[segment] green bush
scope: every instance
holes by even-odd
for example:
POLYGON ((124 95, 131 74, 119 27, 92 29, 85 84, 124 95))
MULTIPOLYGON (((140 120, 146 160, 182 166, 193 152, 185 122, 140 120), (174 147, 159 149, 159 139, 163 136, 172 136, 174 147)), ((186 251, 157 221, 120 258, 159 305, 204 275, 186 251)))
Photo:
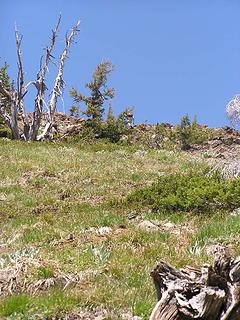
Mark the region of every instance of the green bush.
POLYGON ((4 128, 0 128, 0 138, 7 138, 11 139, 12 138, 12 134, 11 130, 7 127, 2 127, 4 128))
POLYGON ((121 137, 122 133, 122 131, 121 129, 116 122, 112 122, 114 123, 103 123, 100 129, 100 137, 103 138, 107 139, 112 142, 114 143, 119 141, 121 137))
POLYGON ((167 125, 169 124, 160 123, 162 124, 157 124, 155 130, 155 141, 158 147, 166 149, 175 149, 175 148, 177 144, 177 136, 175 130, 171 130, 173 129, 167 125))
POLYGON ((84 123, 82 127, 82 131, 76 136, 75 135, 75 140, 80 140, 84 141, 84 140, 92 142, 101 139, 107 140, 113 143, 117 143, 121 138, 124 135, 128 134, 131 130, 131 128, 122 122, 121 119, 116 118, 118 119, 113 118, 115 119, 104 121, 94 121, 94 122, 89 120, 84 123))
POLYGON ((187 114, 181 118, 180 124, 175 127, 173 127, 168 124, 157 124, 155 130, 155 135, 154 140, 156 144, 156 147, 167 149, 175 149, 180 147, 183 150, 189 150, 192 145, 201 145, 214 135, 214 131, 211 129, 204 126, 199 125, 195 116, 192 122, 187 114))
POLYGON ((160 177, 157 182, 150 186, 137 190, 128 196, 127 201, 135 203, 139 203, 150 206, 155 211, 168 211, 199 212, 210 212, 217 209, 221 210, 234 209, 240 207, 240 179, 224 180, 218 175, 207 177, 202 173, 196 173, 192 172, 186 175, 176 174, 160 177))
POLYGON ((191 122, 188 115, 186 115, 181 118, 181 121, 176 130, 176 135, 180 143, 181 148, 182 150, 186 150, 190 149, 192 144, 201 144, 208 140, 210 136, 211 130, 207 130, 203 127, 198 125, 196 117, 195 116, 192 122, 191 122))
POLYGON ((119 120, 118 119, 110 122, 106 121, 105 123, 102 123, 99 132, 99 137, 101 138, 108 139, 110 142, 115 143, 119 141, 120 140, 122 136, 128 134, 131 130, 131 128, 126 125, 119 120))

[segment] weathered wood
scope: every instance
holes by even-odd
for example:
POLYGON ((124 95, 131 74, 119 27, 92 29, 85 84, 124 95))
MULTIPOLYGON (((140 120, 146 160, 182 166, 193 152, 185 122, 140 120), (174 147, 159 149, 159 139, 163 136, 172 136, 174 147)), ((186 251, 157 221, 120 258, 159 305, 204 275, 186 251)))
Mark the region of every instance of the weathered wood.
POLYGON ((48 67, 50 62, 51 62, 52 57, 52 53, 55 46, 56 40, 58 33, 61 20, 61 15, 60 15, 56 25, 55 29, 52 30, 52 35, 51 39, 50 44, 46 49, 46 54, 43 63, 41 58, 41 62, 40 69, 37 75, 37 79, 31 83, 36 87, 37 93, 35 100, 35 103, 33 115, 33 120, 31 124, 29 136, 31 141, 32 140, 36 140, 41 122, 43 110, 44 106, 46 106, 45 99, 45 92, 47 88, 45 84, 45 80, 46 74, 49 69, 48 67))
POLYGON ((214 266, 204 265, 201 269, 188 267, 184 269, 178 270, 164 262, 160 261, 155 269, 151 273, 156 288, 158 301, 153 310, 151 315, 150 320, 189 320, 193 319, 204 320, 240 320, 240 258, 232 259, 222 248, 216 251, 214 266))
POLYGON ((63 76, 65 61, 68 56, 69 51, 72 44, 76 35, 79 31, 78 29, 80 24, 79 20, 76 25, 76 26, 73 27, 69 36, 66 36, 65 43, 65 47, 60 57, 58 71, 58 73, 55 79, 53 88, 51 93, 51 97, 49 102, 48 105, 48 120, 43 131, 39 136, 38 134, 37 140, 43 140, 48 138, 48 136, 52 129, 54 125, 54 116, 56 111, 57 105, 57 101, 58 97, 62 95, 62 91, 64 86, 63 76))
POLYGON ((54 118, 56 110, 57 98, 61 96, 64 84, 63 77, 65 62, 71 46, 78 31, 79 21, 72 29, 70 35, 66 39, 65 47, 59 61, 58 73, 55 79, 49 103, 45 103, 45 92, 47 88, 45 84, 45 79, 49 64, 53 60, 52 52, 55 45, 61 19, 60 15, 56 26, 52 33, 50 44, 46 49, 45 59, 41 59, 40 69, 35 81, 30 81, 26 86, 24 82, 24 73, 22 59, 21 45, 22 37, 15 27, 15 34, 17 54, 18 64, 18 77, 16 83, 16 89, 13 85, 8 91, 0 80, 0 114, 9 128, 11 129, 13 138, 15 139, 32 140, 43 140, 48 138, 54 125, 54 118), (37 92, 34 105, 34 110, 31 118, 24 107, 24 98, 28 91, 28 87, 32 85, 36 88, 37 92), (44 107, 48 113, 48 119, 43 131, 40 135, 39 133, 44 107), (19 118, 22 120, 23 126, 23 131, 18 122, 19 118))
POLYGON ((27 88, 24 84, 24 76, 22 59, 21 46, 22 36, 20 36, 18 31, 16 27, 15 28, 15 35, 17 52, 18 62, 18 72, 17 87, 17 91, 14 108, 15 114, 15 123, 14 125, 18 131, 18 135, 20 133, 19 132, 17 120, 17 113, 18 109, 23 122, 23 135, 22 135, 24 140, 28 140, 29 132, 29 122, 27 114, 25 108, 23 99, 27 92, 27 88))

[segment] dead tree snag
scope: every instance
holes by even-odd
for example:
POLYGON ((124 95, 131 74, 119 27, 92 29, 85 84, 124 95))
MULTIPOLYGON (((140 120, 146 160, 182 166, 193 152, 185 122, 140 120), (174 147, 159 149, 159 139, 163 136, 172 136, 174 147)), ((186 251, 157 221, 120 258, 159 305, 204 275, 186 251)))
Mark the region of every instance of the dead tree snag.
POLYGON ((240 258, 234 259, 230 258, 222 248, 220 251, 216 252, 214 266, 204 265, 201 269, 188 267, 181 270, 176 269, 162 261, 156 267, 151 273, 157 292, 158 301, 151 314, 150 320, 189 320, 193 319, 202 320, 240 320, 240 258))
POLYGON ((45 102, 45 92, 47 88, 45 82, 46 74, 49 69, 49 64, 53 59, 52 52, 55 46, 61 20, 61 16, 60 16, 54 30, 53 29, 50 44, 46 49, 45 57, 41 61, 40 69, 35 80, 31 81, 27 84, 25 84, 24 77, 24 73, 22 59, 21 45, 22 39, 16 27, 15 30, 15 34, 18 65, 18 75, 16 85, 16 89, 13 85, 10 91, 5 89, 0 80, 0 113, 8 126, 11 130, 14 139, 33 140, 44 140, 48 138, 54 125, 54 117, 56 110, 58 97, 62 95, 62 91, 64 87, 64 82, 63 77, 65 62, 74 39, 79 30, 78 30, 80 22, 75 25, 68 36, 66 36, 65 47, 59 59, 57 75, 55 79, 49 102, 45 102), (29 86, 34 85, 37 91, 35 100, 33 113, 31 119, 25 108, 24 103, 24 98, 28 91, 29 86), (47 109, 48 117, 43 132, 39 133, 43 111, 47 109), (18 121, 19 117, 20 118, 24 128, 20 128, 18 121), (6 105, 10 106, 10 108, 6 108, 6 105))

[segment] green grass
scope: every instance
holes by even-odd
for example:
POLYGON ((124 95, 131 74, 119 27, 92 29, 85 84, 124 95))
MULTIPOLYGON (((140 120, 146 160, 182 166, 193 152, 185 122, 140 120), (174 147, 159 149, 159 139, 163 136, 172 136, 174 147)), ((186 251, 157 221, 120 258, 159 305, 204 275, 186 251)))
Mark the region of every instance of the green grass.
POLYGON ((75 294, 72 293, 67 295, 63 292, 58 289, 53 289, 46 293, 34 296, 26 295, 17 295, 8 297, 3 300, 0 306, 0 316, 5 317, 11 316, 11 319, 29 319, 30 314, 34 314, 36 315, 35 319, 41 319, 61 314, 79 304, 79 297, 75 294))
POLYGON ((17 295, 15 296, 11 296, 5 299, 4 300, 0 306, 0 315, 3 316, 9 316, 13 314, 24 314, 28 308, 29 298, 27 295, 17 295))
POLYGON ((229 216, 217 214, 211 217, 208 217, 207 221, 204 222, 193 237, 192 244, 201 248, 208 244, 215 243, 227 243, 231 242, 237 244, 240 239, 238 239, 240 232, 240 215, 234 216, 229 216))
MULTIPOLYGON (((1 234, 0 245, 0 268, 10 267, 16 259, 28 261, 28 266, 22 275, 24 281, 31 283, 51 278, 60 274, 74 274, 81 273, 85 275, 83 283, 75 288, 71 286, 64 291, 57 287, 51 287, 35 294, 15 292, 0 297, 0 318, 27 319, 58 316, 71 311, 98 306, 114 311, 117 320, 123 309, 148 319, 151 310, 156 301, 155 291, 150 275, 151 270, 159 259, 163 259, 177 267, 181 267, 187 264, 198 265, 211 259, 204 251, 205 246, 213 242, 237 243, 239 235, 239 216, 230 217, 224 212, 204 217, 196 216, 191 213, 152 211, 146 205, 126 203, 124 199, 136 190, 152 185, 160 176, 185 172, 190 169, 199 168, 198 164, 186 153, 161 150, 152 150, 145 148, 143 153, 134 146, 126 146, 101 142, 90 144, 81 144, 76 142, 62 143, 29 143, 0 140, 0 158, 1 162, 0 173, 0 228, 1 234), (145 219, 162 223, 171 222, 181 231, 177 234, 169 230, 148 231, 138 228, 138 222, 145 219), (107 232, 101 234, 101 227, 107 227, 107 232)), ((236 245, 234 253, 239 253, 236 245)))

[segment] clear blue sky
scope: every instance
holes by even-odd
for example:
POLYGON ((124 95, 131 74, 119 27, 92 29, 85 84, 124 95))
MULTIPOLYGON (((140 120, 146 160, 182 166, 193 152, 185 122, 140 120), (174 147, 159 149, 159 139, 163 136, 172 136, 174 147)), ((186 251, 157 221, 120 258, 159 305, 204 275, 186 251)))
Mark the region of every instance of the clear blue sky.
MULTIPOLYGON (((26 81, 35 78, 43 48, 48 42, 51 28, 55 25, 58 15, 61 11, 63 18, 55 57, 59 56, 59 49, 63 47, 63 38, 66 31, 79 19, 81 20, 80 32, 77 43, 72 47, 70 57, 66 65, 64 78, 67 84, 64 95, 66 111, 72 103, 68 92, 72 86, 82 91, 94 68, 103 59, 111 59, 116 68, 109 82, 118 92, 112 104, 116 114, 127 106, 134 106, 137 123, 148 119, 148 123, 165 122, 177 123, 183 114, 197 115, 199 122, 214 126, 220 126, 228 124, 225 114, 225 105, 233 95, 240 92, 240 0, 92 0, 43 0, 39 1, 21 0, 0 0, 0 63, 7 61, 10 65, 10 75, 16 78, 16 59, 14 33, 15 21, 23 35, 22 47, 26 81)), ((52 65, 49 78, 51 81, 57 69, 52 65)), ((28 109, 32 106, 27 99, 28 109)), ((59 103, 59 112, 63 106, 59 103)), ((34 97, 34 91, 29 93, 34 97)))

